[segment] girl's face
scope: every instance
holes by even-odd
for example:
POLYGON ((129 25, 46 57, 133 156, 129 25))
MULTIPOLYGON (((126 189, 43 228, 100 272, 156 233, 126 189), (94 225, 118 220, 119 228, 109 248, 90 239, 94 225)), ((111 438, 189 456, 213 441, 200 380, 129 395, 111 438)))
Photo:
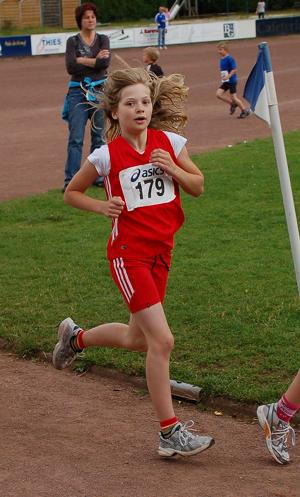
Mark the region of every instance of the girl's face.
POLYGON ((96 24, 97 20, 95 15, 93 11, 91 10, 86 10, 83 15, 81 21, 81 29, 84 30, 89 30, 87 31, 93 30, 96 28, 96 24))
POLYGON ((138 134, 147 128, 151 120, 153 107, 150 96, 150 89, 141 83, 136 84, 125 87, 121 91, 120 98, 118 106, 116 110, 112 112, 112 118, 118 119, 122 134, 138 134))

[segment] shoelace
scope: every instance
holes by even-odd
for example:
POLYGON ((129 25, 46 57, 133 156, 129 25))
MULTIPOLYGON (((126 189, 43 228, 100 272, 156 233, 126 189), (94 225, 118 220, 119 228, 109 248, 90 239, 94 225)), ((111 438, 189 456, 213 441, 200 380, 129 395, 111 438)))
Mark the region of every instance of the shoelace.
POLYGON ((181 446, 185 447, 188 444, 189 440, 190 439, 196 437, 192 434, 191 434, 189 430, 196 431, 191 428, 194 426, 194 421, 192 420, 190 420, 188 421, 180 427, 179 432, 179 441, 181 445, 181 446))
POLYGON ((279 422, 278 425, 278 429, 277 429, 272 433, 271 438, 273 444, 273 441, 275 445, 281 445, 284 447, 283 448, 287 449, 287 440, 289 435, 291 434, 291 440, 292 446, 295 446, 295 432, 293 428, 288 424, 279 422))

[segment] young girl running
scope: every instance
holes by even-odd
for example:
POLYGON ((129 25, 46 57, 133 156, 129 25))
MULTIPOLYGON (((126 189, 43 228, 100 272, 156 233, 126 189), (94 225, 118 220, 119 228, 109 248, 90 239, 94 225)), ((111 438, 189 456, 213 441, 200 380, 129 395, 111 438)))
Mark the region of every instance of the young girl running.
POLYGON ((67 187, 64 200, 72 206, 112 218, 112 229, 107 248, 107 253, 112 276, 130 311, 129 325, 118 323, 102 324, 85 332, 68 317, 60 324, 58 332, 59 340, 53 352, 53 364, 58 370, 67 367, 75 358, 77 353, 88 347, 116 347, 136 351, 146 352, 146 376, 149 393, 160 423, 159 454, 168 457, 177 454, 189 456, 209 448, 214 442, 212 437, 193 434, 189 430, 193 422, 181 424, 174 413, 170 389, 169 362, 174 340, 166 318, 162 304, 164 299, 175 233, 183 223, 184 218, 179 195, 179 186, 190 195, 197 197, 203 192, 203 175, 189 157, 185 144, 187 140, 180 135, 186 120, 184 109, 187 89, 180 74, 158 78, 141 68, 114 71, 110 74, 104 88, 102 107, 107 117, 106 139, 108 143, 92 153, 67 187), (91 198, 84 193, 98 175, 103 176, 107 197, 106 201, 91 198))

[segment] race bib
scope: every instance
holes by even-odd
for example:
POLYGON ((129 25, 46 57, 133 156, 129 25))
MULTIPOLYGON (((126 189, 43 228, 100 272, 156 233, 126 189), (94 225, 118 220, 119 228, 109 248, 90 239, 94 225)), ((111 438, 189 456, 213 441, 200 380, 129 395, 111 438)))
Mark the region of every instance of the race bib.
POLYGON ((227 82, 229 82, 228 73, 228 71, 221 71, 221 79, 222 83, 227 82))
POLYGON ((149 163, 144 165, 131 167, 121 171, 119 174, 119 178, 128 211, 141 207, 167 203, 175 199, 174 184, 172 178, 170 177, 160 168, 151 163, 149 163))

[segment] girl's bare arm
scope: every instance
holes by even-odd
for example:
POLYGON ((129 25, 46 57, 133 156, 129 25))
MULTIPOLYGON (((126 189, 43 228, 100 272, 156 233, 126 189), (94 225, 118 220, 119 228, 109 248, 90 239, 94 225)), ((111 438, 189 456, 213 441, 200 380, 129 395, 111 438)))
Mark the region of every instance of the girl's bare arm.
POLYGON ((112 197, 111 199, 104 201, 99 199, 95 199, 85 194, 85 192, 90 185, 95 181, 98 176, 98 174, 93 164, 92 165, 87 159, 82 167, 72 179, 66 189, 64 196, 64 201, 68 204, 80 209, 85 210, 106 216, 112 218, 117 218, 122 211, 125 202, 119 197, 112 197))

